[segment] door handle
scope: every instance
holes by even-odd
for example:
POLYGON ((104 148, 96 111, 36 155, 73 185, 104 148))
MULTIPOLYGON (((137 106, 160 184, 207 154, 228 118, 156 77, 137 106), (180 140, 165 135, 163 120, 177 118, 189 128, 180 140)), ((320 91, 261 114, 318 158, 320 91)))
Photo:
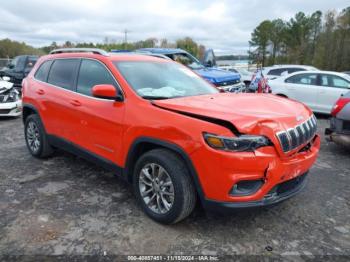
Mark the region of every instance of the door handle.
POLYGON ((43 89, 39 89, 35 92, 40 95, 46 94, 45 93, 45 91, 43 89))
POLYGON ((81 106, 81 102, 77 100, 71 100, 70 103, 74 106, 81 106))

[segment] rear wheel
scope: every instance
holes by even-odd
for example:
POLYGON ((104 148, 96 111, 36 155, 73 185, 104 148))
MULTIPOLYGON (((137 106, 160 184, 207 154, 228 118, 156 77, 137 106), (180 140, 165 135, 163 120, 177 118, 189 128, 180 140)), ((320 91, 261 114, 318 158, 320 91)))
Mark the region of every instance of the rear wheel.
POLYGON ((44 158, 50 156, 53 152, 53 148, 49 145, 47 136, 41 121, 38 115, 36 114, 32 114, 27 117, 25 123, 25 138, 27 146, 28 149, 33 156, 40 158, 44 158))
POLYGON ((165 224, 170 224, 178 222, 188 216, 194 209, 196 202, 196 192, 194 187, 188 170, 182 159, 172 152, 165 149, 156 149, 146 153, 140 157, 136 164, 134 171, 133 183, 135 194, 142 208, 146 214, 156 221, 165 224))

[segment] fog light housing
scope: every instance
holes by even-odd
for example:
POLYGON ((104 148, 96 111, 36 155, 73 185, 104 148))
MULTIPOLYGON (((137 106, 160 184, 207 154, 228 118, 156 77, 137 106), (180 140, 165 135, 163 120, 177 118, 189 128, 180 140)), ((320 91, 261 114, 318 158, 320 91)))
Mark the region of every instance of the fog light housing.
POLYGON ((245 181, 240 181, 235 184, 230 191, 229 194, 233 196, 246 196, 251 195, 257 192, 261 187, 264 183, 264 181, 262 180, 243 180, 245 181))

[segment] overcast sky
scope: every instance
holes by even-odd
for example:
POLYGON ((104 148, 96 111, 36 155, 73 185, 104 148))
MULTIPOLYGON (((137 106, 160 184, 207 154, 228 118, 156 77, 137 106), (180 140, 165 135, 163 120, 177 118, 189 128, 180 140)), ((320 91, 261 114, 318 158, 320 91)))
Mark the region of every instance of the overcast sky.
POLYGON ((19 41, 23 41, 36 47, 50 44, 53 40, 59 43, 68 40, 74 42, 102 42, 105 37, 122 43, 124 37, 124 29, 129 29, 128 40, 133 41, 142 40, 150 37, 165 38, 171 41, 187 36, 191 37, 196 41, 214 49, 217 53, 245 53, 248 48, 248 42, 252 31, 262 20, 278 18, 289 19, 299 10, 309 14, 317 10, 325 11, 334 9, 339 11, 350 5, 349 0, 232 0, 197 0, 97 0, 7 0, 1 2, 0 17, 0 38, 8 38, 19 41))

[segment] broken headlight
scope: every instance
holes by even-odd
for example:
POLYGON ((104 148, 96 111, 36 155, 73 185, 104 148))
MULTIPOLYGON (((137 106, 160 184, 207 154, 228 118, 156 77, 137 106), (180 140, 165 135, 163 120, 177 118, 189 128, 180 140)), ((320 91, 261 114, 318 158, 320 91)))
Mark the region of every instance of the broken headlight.
POLYGON ((217 149, 231 151, 238 151, 242 152, 243 151, 250 152, 261 147, 267 146, 271 146, 272 142, 268 138, 264 136, 248 135, 243 135, 236 137, 226 137, 218 136, 206 133, 205 132, 204 137, 207 144, 211 147, 217 149))
POLYGON ((0 102, 4 103, 17 102, 15 101, 19 100, 19 92, 15 89, 13 88, 8 91, 4 93, 0 94, 0 102))

